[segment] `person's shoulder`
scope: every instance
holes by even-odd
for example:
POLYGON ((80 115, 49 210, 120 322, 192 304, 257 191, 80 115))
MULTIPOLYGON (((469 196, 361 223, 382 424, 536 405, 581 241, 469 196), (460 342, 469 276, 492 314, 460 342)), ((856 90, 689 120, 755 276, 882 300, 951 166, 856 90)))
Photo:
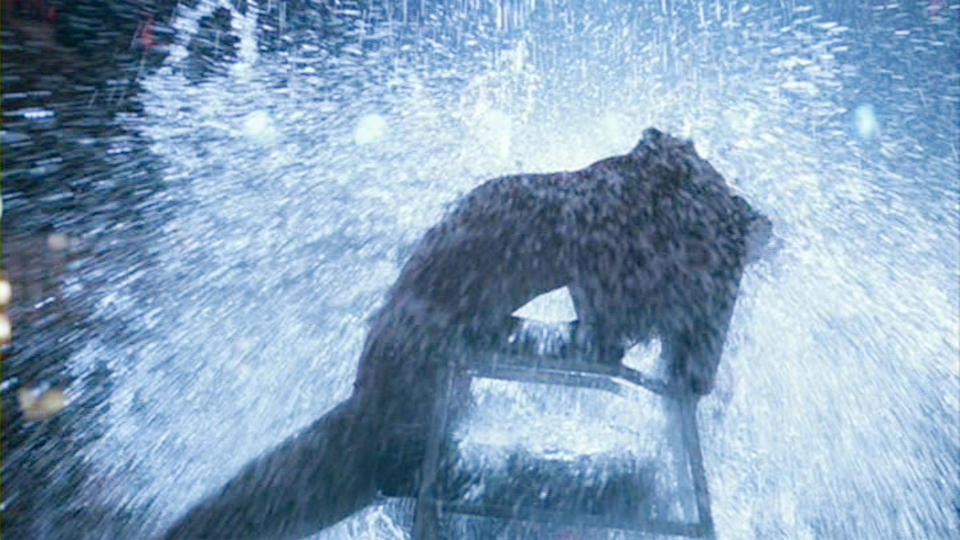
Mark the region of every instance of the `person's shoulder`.
POLYGON ((491 204, 504 204, 523 200, 544 199, 551 199, 568 196, 573 184, 571 175, 575 173, 560 172, 541 174, 520 174, 497 177, 486 181, 472 190, 463 201, 462 207, 484 206, 491 204))

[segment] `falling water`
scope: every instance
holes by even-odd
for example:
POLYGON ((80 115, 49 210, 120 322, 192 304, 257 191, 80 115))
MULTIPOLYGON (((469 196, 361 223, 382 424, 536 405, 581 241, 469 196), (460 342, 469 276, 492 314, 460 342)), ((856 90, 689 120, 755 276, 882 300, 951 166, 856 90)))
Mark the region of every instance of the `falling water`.
MULTIPOLYGON (((141 111, 116 115, 115 124, 142 144, 157 181, 130 212, 105 196, 104 211, 116 216, 75 234, 96 256, 80 257, 65 276, 64 295, 89 313, 88 324, 61 331, 80 343, 66 361, 76 425, 98 433, 75 451, 87 470, 74 496, 107 509, 126 534, 155 532, 231 477, 243 464, 282 441, 349 395, 368 318, 399 271, 412 244, 461 194, 496 174, 573 169, 631 148, 648 125, 689 137, 742 195, 774 221, 778 250, 747 270, 723 360, 718 389, 701 403, 699 423, 719 538, 948 538, 960 527, 960 328, 958 175, 960 171, 958 2, 842 3, 738 0, 565 2, 552 0, 340 3, 317 16, 283 1, 201 1, 178 7, 171 20, 176 35, 162 64, 139 78, 141 111), (236 52, 213 60, 196 57, 203 19, 219 10, 228 14, 236 52)), ((316 538, 405 538, 400 509, 389 505, 368 509, 316 538)), ((103 193, 129 180, 120 166, 87 181, 103 193)))

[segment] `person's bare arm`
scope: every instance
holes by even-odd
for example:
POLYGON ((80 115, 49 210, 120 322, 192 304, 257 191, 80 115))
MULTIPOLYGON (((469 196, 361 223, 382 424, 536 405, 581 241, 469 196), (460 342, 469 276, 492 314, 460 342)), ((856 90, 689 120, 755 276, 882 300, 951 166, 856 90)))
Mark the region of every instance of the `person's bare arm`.
POLYGON ((671 379, 670 383, 679 393, 705 395, 713 389, 715 376, 721 357, 735 302, 739 279, 739 271, 721 288, 725 290, 716 297, 700 305, 691 305, 687 315, 671 323, 661 336, 662 346, 662 357, 667 363, 671 379))

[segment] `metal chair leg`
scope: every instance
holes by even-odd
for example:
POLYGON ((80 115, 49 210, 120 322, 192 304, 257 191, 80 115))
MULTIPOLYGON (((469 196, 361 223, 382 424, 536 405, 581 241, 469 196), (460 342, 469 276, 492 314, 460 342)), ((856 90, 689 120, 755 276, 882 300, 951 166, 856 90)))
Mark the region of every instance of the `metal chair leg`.
POLYGON ((429 430, 424 460, 421 468, 414 521, 413 540, 437 540, 441 508, 436 496, 436 486, 439 469, 439 458, 442 434, 446 432, 450 405, 451 391, 453 386, 455 367, 448 364, 438 382, 438 390, 431 425, 429 430))

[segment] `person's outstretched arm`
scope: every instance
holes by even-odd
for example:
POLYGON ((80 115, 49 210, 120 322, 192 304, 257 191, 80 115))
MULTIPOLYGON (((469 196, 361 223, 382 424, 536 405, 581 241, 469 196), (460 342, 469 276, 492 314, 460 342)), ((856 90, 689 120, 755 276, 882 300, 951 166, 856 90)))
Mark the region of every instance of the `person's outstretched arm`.
POLYGON ((248 465, 218 493, 207 498, 193 508, 164 534, 167 539, 226 538, 294 538, 306 536, 334 524, 371 504, 376 494, 373 477, 376 442, 362 420, 357 399, 351 398, 336 407, 299 434, 261 458, 248 465))

